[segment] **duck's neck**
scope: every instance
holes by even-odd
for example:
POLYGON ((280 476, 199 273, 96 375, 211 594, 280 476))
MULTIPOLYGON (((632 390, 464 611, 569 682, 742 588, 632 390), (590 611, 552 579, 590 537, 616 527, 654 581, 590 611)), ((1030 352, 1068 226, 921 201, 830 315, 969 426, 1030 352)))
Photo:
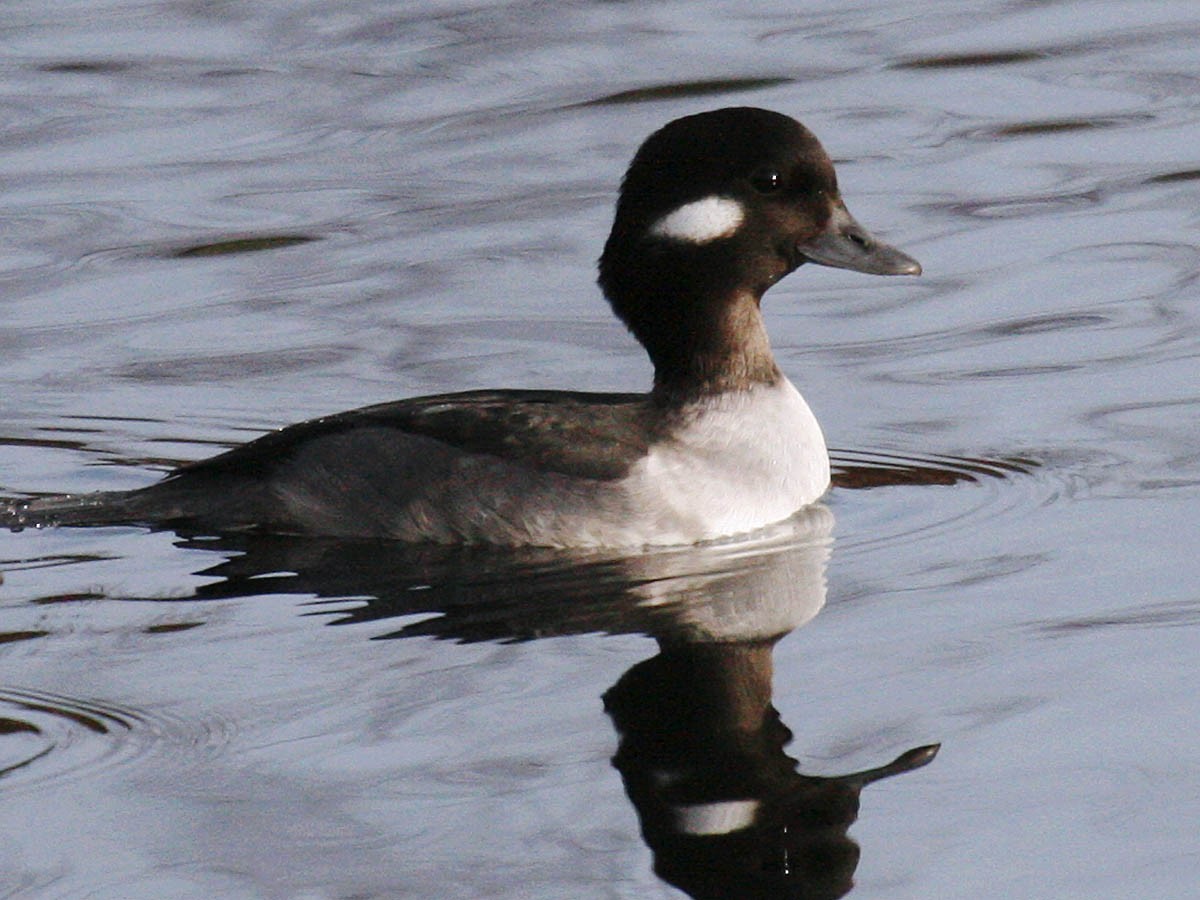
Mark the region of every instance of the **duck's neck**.
POLYGON ((618 207, 617 220, 599 262, 599 282, 614 311, 646 349, 656 370, 652 397, 659 403, 680 404, 701 397, 778 383, 782 377, 773 356, 760 311, 761 296, 782 275, 747 262, 745 254, 731 242, 718 242, 698 247, 659 243, 630 236, 640 234, 635 216, 632 226, 618 207))
POLYGON ((653 398, 660 403, 675 405, 711 394, 747 390, 757 385, 777 383, 782 376, 775 362, 763 321, 758 297, 749 292, 739 292, 725 297, 693 297, 683 301, 660 297, 620 306, 614 302, 614 308, 645 348, 655 368, 653 398))

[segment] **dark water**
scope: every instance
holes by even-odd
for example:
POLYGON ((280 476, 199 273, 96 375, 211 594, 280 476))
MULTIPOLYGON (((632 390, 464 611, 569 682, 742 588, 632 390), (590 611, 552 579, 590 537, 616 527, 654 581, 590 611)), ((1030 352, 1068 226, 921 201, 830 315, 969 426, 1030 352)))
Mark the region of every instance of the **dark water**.
POLYGON ((283 423, 404 395, 492 386, 643 390, 649 365, 601 303, 592 275, 621 172, 641 138, 672 117, 725 104, 758 104, 800 116, 830 148, 855 215, 923 261, 922 280, 884 281, 825 270, 799 272, 766 298, 776 352, 823 422, 840 472, 827 507, 749 542, 624 557, 486 553, 101 529, 0 533, 0 897, 25 898, 624 897, 842 895, 877 897, 1195 898, 1198 892, 1200 519, 1200 224, 1200 10, 1191 2, 1062 2, 334 4, 318 3, 5 4, 0 63, 0 493, 122 488, 283 423))

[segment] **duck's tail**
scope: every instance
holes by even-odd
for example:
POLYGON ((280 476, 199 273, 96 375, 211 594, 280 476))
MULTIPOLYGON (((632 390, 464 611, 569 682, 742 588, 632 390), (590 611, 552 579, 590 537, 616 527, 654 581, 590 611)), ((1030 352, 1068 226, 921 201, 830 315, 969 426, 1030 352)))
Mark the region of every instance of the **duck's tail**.
POLYGON ((145 523, 147 519, 144 503, 139 502, 141 491, 113 491, 82 494, 51 495, 28 498, 0 498, 0 528, 15 530, 53 526, 97 526, 145 523))
POLYGON ((271 523, 277 506, 264 483, 213 467, 188 467, 188 477, 179 477, 184 470, 178 470, 163 480, 134 490, 36 496, 22 498, 0 497, 0 529, 14 530, 53 526, 93 526, 138 525, 161 528, 182 524, 208 523, 213 527, 240 529, 259 523, 271 523))

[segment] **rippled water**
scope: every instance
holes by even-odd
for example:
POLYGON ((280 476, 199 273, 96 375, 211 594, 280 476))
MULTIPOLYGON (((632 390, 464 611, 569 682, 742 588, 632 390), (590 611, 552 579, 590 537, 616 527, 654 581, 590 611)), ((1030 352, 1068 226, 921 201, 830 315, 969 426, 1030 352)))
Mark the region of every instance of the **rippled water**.
POLYGON ((803 269, 766 298, 777 355, 825 424, 839 475, 827 507, 751 541, 625 557, 513 554, 95 529, 0 533, 0 896, 26 898, 787 896, 913 897, 1195 897, 1200 786, 1196 773, 1200 367, 1196 183, 1200 178, 1200 12, 1192 2, 582 3, 117 3, 5 4, 0 91, 0 493, 121 488, 289 421, 400 396, 487 386, 643 390, 650 367, 601 302, 592 275, 621 172, 641 138, 672 117, 724 104, 757 104, 801 116, 836 157, 845 197, 860 220, 922 259, 925 277, 901 282, 803 269))

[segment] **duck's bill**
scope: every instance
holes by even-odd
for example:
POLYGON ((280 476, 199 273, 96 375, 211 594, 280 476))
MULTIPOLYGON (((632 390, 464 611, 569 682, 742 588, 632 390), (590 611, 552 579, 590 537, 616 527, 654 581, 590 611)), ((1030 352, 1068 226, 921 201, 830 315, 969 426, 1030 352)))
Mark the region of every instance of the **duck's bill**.
POLYGON ((877 239, 857 222, 840 202, 834 209, 825 229, 812 239, 796 247, 805 259, 816 264, 879 275, 921 275, 922 269, 918 261, 896 248, 877 239))

